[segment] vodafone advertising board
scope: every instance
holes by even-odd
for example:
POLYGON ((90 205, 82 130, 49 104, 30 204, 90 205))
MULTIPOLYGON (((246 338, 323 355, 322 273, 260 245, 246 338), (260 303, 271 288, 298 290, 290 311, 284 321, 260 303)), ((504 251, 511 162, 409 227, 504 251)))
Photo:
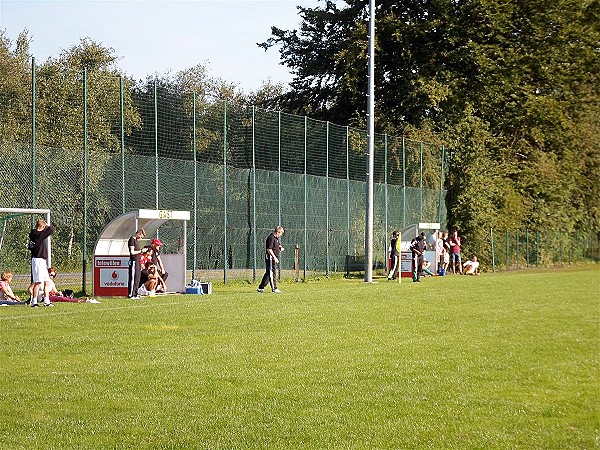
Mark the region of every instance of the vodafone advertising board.
POLYGON ((94 295, 99 296, 127 296, 128 292, 128 277, 129 257, 113 256, 100 256, 96 255, 94 258, 94 295))

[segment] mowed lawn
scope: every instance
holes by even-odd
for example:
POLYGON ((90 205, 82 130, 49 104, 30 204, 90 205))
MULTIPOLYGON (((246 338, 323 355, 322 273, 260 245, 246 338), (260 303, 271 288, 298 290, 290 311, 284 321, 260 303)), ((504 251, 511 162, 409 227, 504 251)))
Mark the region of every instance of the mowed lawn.
POLYGON ((375 284, 340 279, 302 283, 281 283, 282 294, 258 294, 252 284, 215 286, 211 296, 173 296, 132 300, 105 297, 100 304, 58 304, 55 308, 0 307, 0 415, 0 449, 134 448, 311 449, 349 448, 456 449, 591 449, 600 446, 599 418, 600 268, 595 264, 572 268, 423 279, 422 283, 380 281, 375 284))

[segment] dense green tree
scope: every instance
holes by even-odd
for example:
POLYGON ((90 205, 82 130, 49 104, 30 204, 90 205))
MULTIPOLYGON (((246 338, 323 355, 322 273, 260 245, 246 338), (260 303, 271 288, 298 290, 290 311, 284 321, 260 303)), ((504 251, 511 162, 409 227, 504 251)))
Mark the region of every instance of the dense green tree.
MULTIPOLYGON (((598 195, 598 143, 600 132, 597 119, 600 27, 598 0, 465 0, 397 1, 379 0, 376 9, 376 129, 397 135, 414 128, 439 132, 451 145, 448 205, 450 226, 459 226, 467 231, 498 225, 539 229, 600 229, 600 218, 594 205, 598 195)), ((282 95, 278 102, 291 111, 310 114, 323 119, 363 126, 366 115, 368 2, 364 0, 328 1, 316 8, 299 8, 303 21, 299 29, 288 31, 273 27, 271 38, 261 45, 265 48, 279 46, 282 61, 295 75, 290 91, 282 95)))
POLYGON ((20 34, 13 49, 13 44, 0 29, 0 139, 5 141, 30 142, 31 118, 31 67, 29 49, 30 40, 26 30, 20 34))
POLYGON ((193 107, 195 94, 196 120, 196 149, 198 157, 207 160, 222 161, 222 153, 218 148, 222 127, 215 128, 213 124, 223 123, 223 103, 243 105, 246 100, 245 94, 234 83, 210 76, 208 66, 199 64, 188 69, 172 74, 161 76, 149 76, 146 80, 135 85, 133 89, 133 97, 141 118, 143 126, 131 133, 127 140, 129 147, 137 154, 154 155, 156 146, 155 135, 155 120, 157 129, 158 156, 188 159, 193 155, 193 107))
MULTIPOLYGON (((83 73, 86 68, 87 82, 87 145, 92 150, 103 150, 120 151, 120 74, 116 67, 117 58, 113 49, 105 48, 89 39, 82 39, 80 44, 63 51, 58 58, 50 58, 37 69, 36 116, 38 124, 36 139, 38 143, 49 147, 81 149, 83 136, 83 73)), ((124 98, 124 124, 128 131, 140 126, 140 119, 134 107, 128 86, 132 81, 125 79, 124 98)))
MULTIPOLYGON (((18 37, 15 50, 10 49, 11 43, 3 37, 0 47, 2 53, 0 91, 0 114, 6 118, 0 126, 0 137, 4 142, 2 159, 5 170, 31 174, 22 178, 31 182, 31 186, 14 185, 25 192, 19 199, 14 198, 4 189, 7 201, 22 207, 30 206, 50 208, 54 211, 53 219, 57 227, 57 239, 64 244, 56 248, 56 256, 64 266, 77 264, 82 253, 80 244, 83 216, 72 211, 83 211, 85 188, 88 211, 95 211, 88 218, 88 229, 103 227, 111 213, 112 206, 102 186, 112 153, 120 152, 120 112, 119 73, 115 65, 117 59, 112 49, 108 49, 88 39, 82 39, 80 44, 63 51, 59 56, 36 64, 35 98, 36 102, 36 146, 35 163, 32 163, 31 90, 31 56, 29 52, 27 36, 25 32, 18 37), (87 131, 86 150, 87 165, 84 169, 83 95, 84 91, 83 70, 87 70, 87 131), (87 169, 85 187, 83 173, 87 169), (37 195, 32 199, 32 189, 37 195)), ((127 131, 139 126, 139 117, 133 106, 131 96, 126 86, 124 90, 124 121, 127 131)))

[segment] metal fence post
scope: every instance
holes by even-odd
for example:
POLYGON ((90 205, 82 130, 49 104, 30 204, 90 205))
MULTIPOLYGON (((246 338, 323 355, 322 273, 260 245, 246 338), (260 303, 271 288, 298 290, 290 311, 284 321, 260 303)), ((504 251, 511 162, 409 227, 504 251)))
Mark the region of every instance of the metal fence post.
POLYGON ((120 114, 121 140, 120 146, 121 154, 121 188, 122 206, 121 210, 123 215, 125 212, 125 167, 124 156, 125 150, 124 141, 125 137, 124 128, 124 89, 123 78, 121 75, 119 78, 120 110, 120 114))
POLYGON ((83 74, 83 181, 82 179, 83 187, 83 227, 82 260, 82 291, 85 296, 86 292, 87 258, 87 69, 84 67, 83 74))
POLYGON ((192 279, 195 279, 195 274, 197 266, 197 192, 198 188, 197 183, 197 150, 196 127, 196 93, 192 92, 193 106, 193 155, 194 159, 193 168, 194 195, 193 208, 193 237, 194 241, 193 246, 193 256, 192 279))
POLYGON ((517 229, 515 233, 516 249, 516 263, 517 269, 520 269, 520 251, 519 232, 517 229))
POLYGON ((32 77, 31 91, 32 101, 32 120, 31 124, 32 140, 32 148, 31 152, 32 166, 32 208, 36 208, 36 139, 36 72, 35 57, 32 57, 32 69, 31 67, 32 77))
POLYGON ((329 212, 329 120, 326 123, 326 277, 330 277, 330 235, 329 212))
POLYGON ((505 259, 507 270, 510 266, 509 243, 509 232, 507 229, 505 232, 505 246, 506 248, 505 259))
POLYGON ((529 234, 527 229, 526 232, 526 266, 529 267, 529 234))
POLYGON ((423 143, 421 140, 420 145, 420 205, 419 222, 423 222, 423 143))
POLYGON ((158 153, 158 110, 157 87, 157 81, 155 78, 154 83, 154 120, 155 142, 155 209, 159 210, 159 176, 158 153))
MULTIPOLYGON (((281 111, 278 111, 278 226, 282 224, 281 201, 281 111)), ((277 273, 279 281, 281 278, 281 265, 279 263, 277 273)))
POLYGON ((304 278, 306 281, 307 265, 307 245, 308 235, 307 228, 308 230, 307 207, 307 199, 308 195, 307 190, 307 116, 304 116, 304 258, 303 256, 304 264, 304 278))
POLYGON ((255 149, 256 151, 255 142, 255 108, 256 107, 252 106, 252 195, 253 199, 252 208, 253 219, 252 223, 253 247, 253 282, 256 282, 257 262, 257 242, 256 219, 256 156, 255 149))
POLYGON ((540 235, 539 231, 536 231, 536 266, 539 266, 539 247, 540 235))
POLYGON ((402 223, 402 227, 406 226, 406 156, 405 139, 406 138, 402 137, 402 175, 403 183, 402 187, 403 197, 403 210, 402 223))
POLYGON ((495 262, 494 245, 494 241, 493 228, 490 228, 491 243, 491 247, 492 265, 492 271, 495 272, 495 262))
POLYGON ((281 110, 278 113, 278 225, 282 225, 281 201, 281 110))
POLYGON ((558 233, 560 238, 559 239, 560 247, 559 245, 560 250, 559 257, 560 257, 559 264, 562 268, 563 262, 563 237, 562 233, 558 231, 557 233, 558 233))
POLYGON ((445 155, 445 148, 446 147, 442 146, 441 158, 440 177, 440 189, 439 193, 438 210, 438 223, 442 224, 441 223, 442 198, 443 190, 444 171, 445 155))
POLYGON ((350 127, 346 126, 346 169, 347 191, 347 200, 346 204, 347 208, 347 250, 346 254, 350 256, 350 184, 349 161, 349 128, 350 127))
MULTIPOLYGON (((384 136, 384 197, 384 223, 385 231, 384 242, 388 241, 387 240, 388 232, 388 186, 387 180, 388 166, 388 137, 387 132, 384 136)), ((386 245, 384 245, 384 253, 386 253, 386 245)), ((387 254, 384 254, 384 261, 386 260, 387 254)))

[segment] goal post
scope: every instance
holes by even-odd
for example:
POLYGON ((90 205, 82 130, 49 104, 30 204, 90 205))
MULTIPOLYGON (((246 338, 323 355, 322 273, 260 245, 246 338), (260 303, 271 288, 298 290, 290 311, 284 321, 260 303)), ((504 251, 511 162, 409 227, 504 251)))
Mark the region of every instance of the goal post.
MULTIPOLYGON (((0 238, 3 244, 4 238, 5 226, 8 220, 23 215, 41 216, 42 214, 45 218, 45 220, 50 226, 51 222, 51 210, 47 209, 25 208, 0 208, 0 220, 2 223, 2 236, 0 238)), ((47 266, 51 268, 51 257, 52 253, 51 248, 51 237, 47 237, 48 251, 47 266)))

